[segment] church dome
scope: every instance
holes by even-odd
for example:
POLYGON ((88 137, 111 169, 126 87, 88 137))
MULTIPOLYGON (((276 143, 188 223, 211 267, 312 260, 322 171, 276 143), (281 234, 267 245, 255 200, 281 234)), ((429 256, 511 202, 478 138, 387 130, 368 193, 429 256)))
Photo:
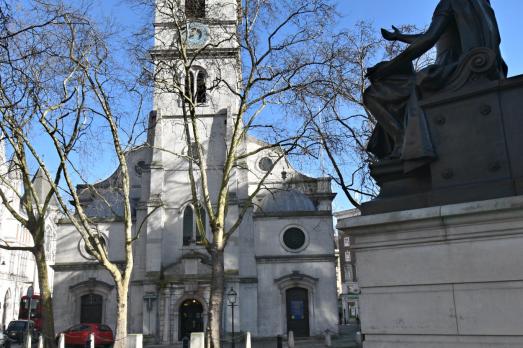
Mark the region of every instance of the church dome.
POLYGON ((266 195, 262 201, 259 211, 263 213, 295 212, 298 211, 316 211, 315 207, 311 199, 302 193, 294 190, 281 191, 271 192, 266 195))

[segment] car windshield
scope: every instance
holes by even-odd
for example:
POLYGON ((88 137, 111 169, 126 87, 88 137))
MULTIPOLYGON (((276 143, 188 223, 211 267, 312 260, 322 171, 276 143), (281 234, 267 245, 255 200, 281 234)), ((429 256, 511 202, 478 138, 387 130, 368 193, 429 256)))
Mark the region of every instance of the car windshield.
POLYGON ((25 329, 27 325, 27 322, 19 321, 14 321, 10 323, 8 327, 8 330, 14 330, 16 331, 25 329))
POLYGON ((89 325, 79 324, 81 325, 76 325, 68 329, 67 331, 72 332, 82 331, 86 331, 91 329, 89 325))

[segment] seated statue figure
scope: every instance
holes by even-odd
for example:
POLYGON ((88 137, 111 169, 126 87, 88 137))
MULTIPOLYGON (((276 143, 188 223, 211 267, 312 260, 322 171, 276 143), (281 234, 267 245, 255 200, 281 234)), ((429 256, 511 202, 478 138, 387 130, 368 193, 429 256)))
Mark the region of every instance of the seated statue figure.
POLYGON ((369 141, 367 150, 379 159, 401 159, 407 172, 431 161, 436 157, 436 151, 431 141, 430 132, 424 112, 419 105, 419 101, 425 93, 430 93, 444 89, 451 81, 467 54, 476 49, 483 48, 492 53, 494 73, 489 74, 490 80, 504 78, 507 74, 507 67, 501 56, 499 46, 501 41, 495 16, 489 0, 440 0, 435 11, 429 28, 423 34, 411 35, 404 34, 394 27, 392 32, 382 29, 383 38, 391 41, 398 40, 409 44, 405 50, 391 61, 382 62, 366 71, 371 84, 364 93, 364 105, 378 123, 369 141), (412 62, 435 46, 438 52, 435 63, 418 72, 414 71, 412 62))

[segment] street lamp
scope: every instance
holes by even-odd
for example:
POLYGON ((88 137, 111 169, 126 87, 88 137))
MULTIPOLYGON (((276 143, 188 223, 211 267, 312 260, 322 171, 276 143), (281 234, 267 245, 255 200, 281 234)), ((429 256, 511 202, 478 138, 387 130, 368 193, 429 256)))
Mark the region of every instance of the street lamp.
POLYGON ((30 346, 31 346, 31 338, 32 334, 30 331, 31 312, 32 298, 34 294, 34 289, 32 285, 27 289, 27 293, 26 295, 28 298, 28 308, 27 321, 26 326, 27 324, 27 329, 24 342, 25 342, 25 347, 30 346))
POLYGON ((227 294, 228 301, 231 308, 232 316, 232 348, 235 348, 235 333, 234 328, 235 330, 234 323, 234 307, 236 306, 237 294, 231 286, 231 288, 227 294))

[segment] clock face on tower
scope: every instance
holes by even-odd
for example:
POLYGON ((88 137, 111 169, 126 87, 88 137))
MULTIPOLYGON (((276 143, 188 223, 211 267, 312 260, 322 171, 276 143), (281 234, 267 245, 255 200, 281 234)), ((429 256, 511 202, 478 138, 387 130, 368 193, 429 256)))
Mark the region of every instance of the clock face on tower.
POLYGON ((189 46, 201 46, 205 45, 208 41, 209 37, 209 30, 207 25, 197 22, 193 22, 188 24, 187 42, 189 46))

